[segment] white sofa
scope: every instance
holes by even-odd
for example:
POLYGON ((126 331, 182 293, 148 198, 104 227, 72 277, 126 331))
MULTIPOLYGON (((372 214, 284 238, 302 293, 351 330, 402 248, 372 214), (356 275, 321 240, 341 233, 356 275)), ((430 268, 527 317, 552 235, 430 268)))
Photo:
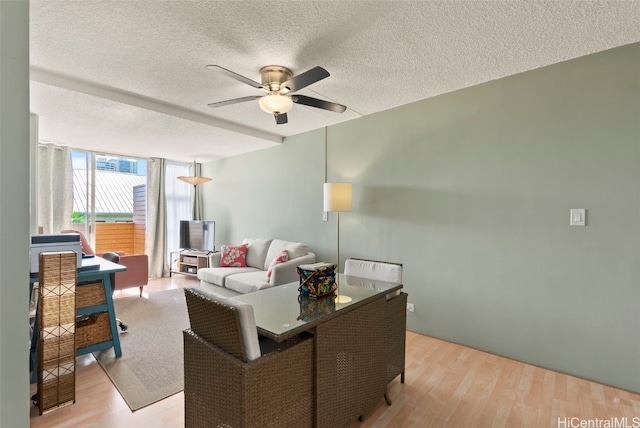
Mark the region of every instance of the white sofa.
POLYGON ((302 243, 273 239, 252 238, 246 239, 241 243, 247 244, 246 267, 219 267, 221 252, 210 254, 209 268, 199 268, 197 276, 203 288, 221 295, 229 297, 252 292, 274 286, 297 281, 298 277, 296 267, 302 264, 315 263, 315 254, 308 251, 308 246, 302 243), (267 271, 272 262, 282 251, 286 249, 290 260, 273 266, 271 278, 267 278, 267 271))

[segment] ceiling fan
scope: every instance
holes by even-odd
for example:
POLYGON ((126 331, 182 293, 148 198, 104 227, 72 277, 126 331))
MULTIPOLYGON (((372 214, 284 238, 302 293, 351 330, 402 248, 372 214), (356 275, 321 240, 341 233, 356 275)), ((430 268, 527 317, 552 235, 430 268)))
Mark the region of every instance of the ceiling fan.
POLYGON ((268 113, 273 114, 277 125, 288 123, 287 112, 291 110, 293 103, 309 106, 340 113, 346 111, 346 106, 316 98, 290 93, 304 88, 331 75, 324 68, 317 66, 296 76, 286 67, 274 65, 262 67, 260 71, 262 84, 217 65, 206 65, 210 69, 216 71, 250 86, 264 91, 266 95, 249 96, 207 104, 211 107, 219 107, 258 99, 261 109, 268 113))

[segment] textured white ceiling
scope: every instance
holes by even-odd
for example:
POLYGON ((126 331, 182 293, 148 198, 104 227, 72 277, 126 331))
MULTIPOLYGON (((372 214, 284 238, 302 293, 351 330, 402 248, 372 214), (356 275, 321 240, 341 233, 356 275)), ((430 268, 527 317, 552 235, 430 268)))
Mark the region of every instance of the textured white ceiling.
POLYGON ((40 116, 39 139, 109 153, 190 161, 206 161, 272 146, 286 137, 451 91, 640 40, 640 1, 453 1, 182 1, 30 0, 31 110, 40 116), (298 92, 348 106, 342 115, 296 104, 289 114, 289 124, 276 126, 273 117, 261 111, 256 101, 212 109, 207 103, 263 93, 204 67, 208 64, 216 64, 259 81, 259 69, 265 65, 284 65, 297 74, 319 65, 330 71, 331 76, 298 92))

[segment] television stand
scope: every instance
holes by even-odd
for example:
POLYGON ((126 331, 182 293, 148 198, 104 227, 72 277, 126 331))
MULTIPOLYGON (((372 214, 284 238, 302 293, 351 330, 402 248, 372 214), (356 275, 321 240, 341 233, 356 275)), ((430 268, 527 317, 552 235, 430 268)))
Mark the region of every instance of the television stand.
POLYGON ((182 253, 191 253, 203 255, 209 255, 214 253, 217 251, 201 250, 187 249, 183 249, 179 251, 182 253))
POLYGON ((170 276, 175 273, 196 277, 199 269, 209 267, 209 255, 213 252, 207 251, 182 250, 171 252, 171 263, 170 276))

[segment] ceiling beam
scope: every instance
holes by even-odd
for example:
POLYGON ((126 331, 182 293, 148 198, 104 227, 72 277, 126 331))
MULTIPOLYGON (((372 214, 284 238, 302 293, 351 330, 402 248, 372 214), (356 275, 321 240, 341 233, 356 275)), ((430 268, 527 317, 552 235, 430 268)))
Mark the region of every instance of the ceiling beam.
POLYGON ((84 80, 36 67, 30 65, 30 80, 44 84, 57 87, 124 104, 168 115, 230 131, 281 144, 284 139, 280 136, 250 127, 243 126, 229 121, 215 118, 193 110, 188 109, 145 96, 84 80))

